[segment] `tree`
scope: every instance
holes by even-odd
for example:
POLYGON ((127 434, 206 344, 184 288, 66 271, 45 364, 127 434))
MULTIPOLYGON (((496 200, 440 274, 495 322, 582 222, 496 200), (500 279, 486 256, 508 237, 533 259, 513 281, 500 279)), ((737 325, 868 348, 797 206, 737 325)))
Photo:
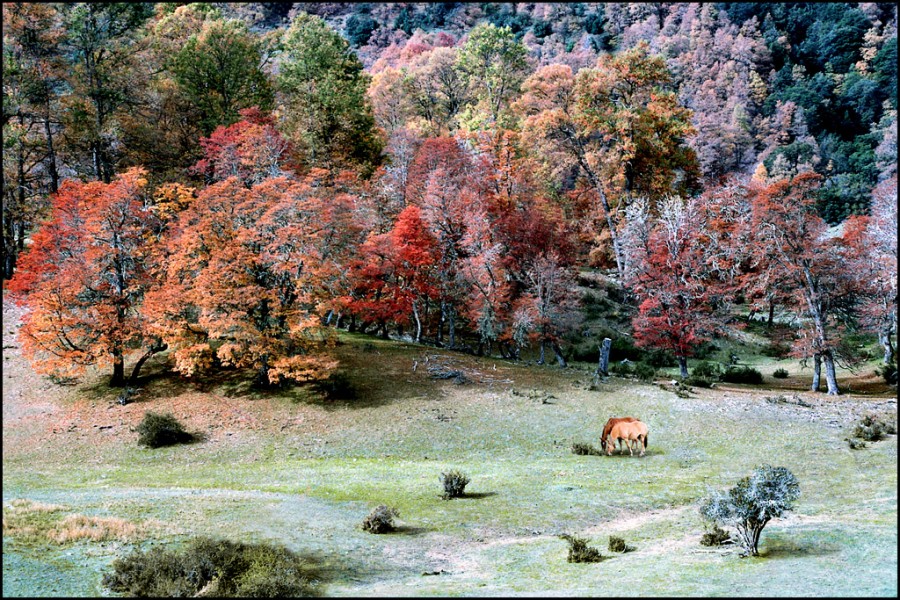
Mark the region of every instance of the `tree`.
POLYGON ((135 60, 143 44, 139 31, 154 10, 150 3, 89 3, 61 4, 68 35, 64 46, 73 61, 67 77, 72 92, 65 97, 67 121, 67 143, 80 151, 88 154, 94 178, 109 184, 115 173, 118 160, 116 116, 119 111, 133 102, 135 95, 141 86, 135 84, 135 60))
POLYGON ((638 314, 633 318, 634 338, 638 345, 670 350, 678 361, 682 378, 688 377, 687 361, 698 344, 723 331, 727 316, 727 301, 740 265, 739 260, 728 249, 739 246, 740 237, 735 230, 744 216, 739 206, 729 204, 730 196, 708 194, 700 199, 685 201, 677 197, 669 197, 659 202, 659 217, 653 217, 647 200, 638 199, 629 207, 627 224, 623 238, 627 266, 626 281, 637 297, 639 304, 638 314))
POLYGON ((852 358, 841 344, 841 322, 849 319, 855 299, 852 281, 840 263, 840 241, 826 236, 826 224, 816 213, 816 194, 822 178, 814 173, 806 172, 789 179, 783 179, 757 190, 752 199, 753 248, 760 268, 777 270, 788 295, 787 305, 804 319, 799 338, 794 343, 794 354, 803 358, 811 356, 814 360, 813 391, 818 391, 820 363, 824 361, 829 395, 840 394, 835 371, 835 360, 852 358))
POLYGON ((786 468, 764 465, 757 468, 748 476, 741 479, 736 486, 724 493, 715 491, 701 503, 700 514, 707 519, 735 527, 745 555, 759 556, 758 547, 761 532, 772 519, 781 517, 784 513, 793 509, 793 504, 800 496, 799 484, 795 476, 786 468))
POLYGON ((274 118, 255 107, 239 110, 242 120, 229 126, 218 126, 208 138, 200 138, 200 144, 206 156, 193 167, 194 171, 205 175, 210 180, 221 181, 231 177, 238 177, 245 185, 250 186, 266 179, 286 175, 287 171, 295 169, 293 148, 274 127, 274 118))
POLYGON ((526 48, 520 43, 516 41, 509 27, 498 27, 492 24, 481 24, 471 30, 465 43, 459 51, 457 62, 458 68, 465 74, 477 104, 462 120, 470 121, 469 130, 483 129, 504 128, 505 110, 519 92, 519 88, 527 73, 528 68, 526 48))
POLYGON ((662 58, 650 56, 646 43, 617 55, 601 55, 595 68, 581 69, 576 77, 568 66, 552 65, 540 69, 523 84, 524 93, 517 105, 526 117, 522 126, 524 139, 535 155, 543 157, 555 177, 573 172, 584 178, 587 186, 596 196, 607 225, 619 275, 624 276, 624 260, 619 242, 620 212, 635 196, 643 195, 655 200, 672 193, 687 195, 695 190, 699 173, 694 152, 685 145, 685 138, 694 133, 690 121, 691 112, 677 103, 674 93, 663 90, 670 77, 662 58))
POLYGON ((231 125, 240 119, 239 110, 256 106, 264 112, 273 108, 273 91, 268 76, 263 69, 268 56, 261 40, 248 30, 242 21, 213 19, 203 22, 201 30, 189 38, 185 44, 172 59, 170 69, 181 93, 198 112, 200 129, 204 135, 208 135, 219 125, 231 125))
POLYGON ((148 332, 140 308, 142 297, 152 285, 153 260, 151 239, 156 225, 153 213, 145 207, 146 171, 132 168, 107 185, 101 182, 83 183, 67 179, 52 199, 51 218, 34 234, 32 246, 22 258, 19 270, 8 285, 17 302, 28 309, 19 334, 23 350, 39 372, 72 376, 82 373, 87 366, 113 364, 111 385, 125 385, 125 356, 130 351, 142 348, 145 352, 135 365, 129 380, 134 381, 147 357, 166 348, 162 341, 148 332))
POLYGON ((371 170, 381 162, 382 143, 377 134, 372 110, 366 94, 370 78, 346 41, 320 18, 300 12, 285 32, 282 42, 283 52, 276 80, 285 106, 283 130, 302 155, 307 167, 322 167, 359 165, 371 170))
POLYGON ((310 290, 316 287, 313 268, 322 258, 311 254, 306 240, 316 237, 315 215, 318 204, 310 204, 311 187, 282 178, 268 179, 248 189, 235 176, 204 189, 177 218, 176 233, 169 242, 167 267, 163 284, 145 299, 145 311, 154 329, 173 349, 177 371, 190 377, 216 365, 257 370, 257 385, 270 386, 287 380, 306 381, 325 377, 338 364, 326 355, 332 340, 321 326, 310 290))
POLYGON ((884 350, 883 364, 891 364, 895 358, 892 337, 896 331, 897 275, 897 177, 895 173, 891 178, 883 181, 874 189, 870 217, 852 216, 844 224, 843 240, 846 246, 846 262, 844 268, 853 278, 862 301, 859 311, 861 324, 868 329, 875 331, 884 350))

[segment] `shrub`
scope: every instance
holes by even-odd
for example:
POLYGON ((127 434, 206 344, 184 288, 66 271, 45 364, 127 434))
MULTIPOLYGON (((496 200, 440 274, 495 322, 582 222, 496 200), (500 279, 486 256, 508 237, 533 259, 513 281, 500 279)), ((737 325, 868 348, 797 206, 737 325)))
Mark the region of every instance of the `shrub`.
POLYGON ((786 468, 764 465, 755 469, 752 474, 741 479, 736 486, 724 493, 715 491, 701 503, 700 514, 709 521, 716 523, 723 523, 735 527, 745 555, 758 556, 758 545, 761 532, 767 523, 773 518, 782 516, 785 511, 792 510, 793 503, 800 495, 799 484, 795 476, 786 468))
POLYGON ((788 378, 789 374, 787 370, 782 368, 778 368, 773 372, 773 376, 774 378, 783 379, 788 378))
POLYGON ((377 534, 394 531, 396 528, 393 519, 399 516, 399 512, 394 508, 389 507, 385 505, 379 505, 365 518, 362 524, 363 530, 377 534))
POLYGON ((577 455, 589 455, 602 456, 602 451, 589 444, 575 442, 572 445, 571 452, 577 455))
POLYGON ((600 551, 593 547, 587 546, 587 540, 566 534, 558 536, 562 539, 566 540, 569 544, 569 548, 567 562, 574 563, 601 562, 602 558, 600 551))
POLYGON ((661 349, 653 349, 644 355, 644 362, 653 367, 660 368, 673 367, 678 365, 674 355, 669 351, 661 349))
POLYGON ((716 546, 723 545, 730 542, 731 538, 729 533, 717 525, 714 524, 712 530, 705 533, 701 536, 700 544, 704 546, 716 546))
POLYGON ((458 470, 454 469, 446 473, 442 473, 440 477, 444 490, 443 498, 446 499, 463 496, 465 487, 470 481, 468 477, 458 470))
POLYGON ((845 438, 851 450, 855 450, 865 448, 867 447, 867 444, 863 441, 852 438, 845 438))
POLYGON ((315 591, 303 559, 286 548, 264 544, 247 544, 198 537, 181 550, 169 550, 157 545, 146 552, 137 549, 113 562, 112 572, 103 575, 102 584, 112 591, 129 596, 181 597, 202 595, 217 597, 287 597, 312 595, 315 591))
POLYGON ((195 436, 184 430, 182 426, 172 414, 160 414, 148 411, 137 428, 139 435, 138 444, 153 448, 185 443, 189 443, 195 440, 195 436))
POLYGON ((623 377, 631 376, 634 372, 634 368, 631 361, 627 362, 621 361, 623 362, 614 362, 609 365, 609 373, 623 377))
POLYGON ((777 343, 771 343, 773 344, 763 347, 760 351, 762 355, 772 358, 782 358, 787 357, 790 351, 790 347, 786 345, 777 343))
POLYGON ((608 549, 613 552, 624 552, 628 549, 625 542, 623 538, 615 536, 609 536, 608 549))
POLYGON ((898 373, 896 364, 892 363, 876 370, 876 374, 882 377, 887 384, 896 385, 898 382, 898 373))
POLYGON ((633 373, 640 381, 645 382, 651 381, 655 378, 657 371, 653 366, 642 363, 637 363, 634 367, 633 373))
POLYGON ((763 375, 757 370, 748 366, 729 366, 722 375, 722 380, 731 383, 760 384, 763 382, 763 375))
MULTIPOLYGON (((883 439, 888 432, 890 426, 873 415, 869 414, 864 417, 856 426, 854 430, 853 436, 864 440, 873 442, 883 439)), ((892 428, 896 431, 895 427, 892 428)))
POLYGON ((722 373, 722 369, 718 363, 705 361, 702 361, 697 363, 691 371, 691 376, 701 378, 711 381, 714 381, 719 379, 722 373))

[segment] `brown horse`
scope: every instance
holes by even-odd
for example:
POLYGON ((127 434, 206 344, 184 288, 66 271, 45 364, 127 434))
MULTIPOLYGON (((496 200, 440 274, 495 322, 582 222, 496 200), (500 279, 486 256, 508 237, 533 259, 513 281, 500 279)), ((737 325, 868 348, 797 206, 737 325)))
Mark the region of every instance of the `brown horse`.
MULTIPOLYGON (((607 439, 614 425, 621 422, 633 422, 639 420, 629 416, 630 417, 618 418, 609 418, 603 428, 600 440, 601 448, 605 451, 606 449, 607 439)), ((622 449, 620 444, 620 446, 620 452, 622 449)))
POLYGON ((629 447, 629 452, 633 457, 633 446, 635 442, 641 442, 641 448, 640 456, 644 455, 648 442, 649 431, 647 425, 640 421, 632 422, 621 422, 614 425, 610 432, 607 444, 607 454, 611 455, 616 442, 619 441, 621 450, 621 441, 625 440, 629 447))

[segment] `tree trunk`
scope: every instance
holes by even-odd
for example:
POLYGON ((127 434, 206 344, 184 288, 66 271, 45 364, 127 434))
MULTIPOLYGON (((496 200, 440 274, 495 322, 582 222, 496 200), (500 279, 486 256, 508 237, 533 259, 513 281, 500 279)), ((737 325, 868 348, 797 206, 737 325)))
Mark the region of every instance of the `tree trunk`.
POLYGON ((50 192, 55 194, 58 190, 59 182, 59 177, 56 162, 56 158, 50 122, 50 116, 49 99, 45 108, 46 113, 44 121, 45 129, 45 134, 47 142, 47 153, 48 173, 50 177, 50 192))
POLYGON ((167 349, 168 345, 162 342, 159 342, 152 345, 144 355, 138 360, 133 369, 129 379, 129 383, 135 383, 139 375, 139 373, 142 367, 147 360, 157 353, 167 349))
POLYGON ((456 346, 455 337, 455 311, 452 305, 450 305, 448 313, 448 347, 452 349, 456 346))
POLYGON ((415 301, 413 304, 413 313, 416 325, 415 343, 420 343, 421 338, 422 326, 417 305, 415 301))
POLYGON ((768 313, 767 328, 771 329, 773 325, 774 311, 774 302, 770 300, 769 304, 768 313))
POLYGON ((894 349, 890 337, 892 326, 879 332, 879 341, 884 349, 884 353, 883 364, 888 365, 893 362, 894 354, 894 349))
POLYGON ((815 353, 813 357, 814 363, 813 379, 811 389, 814 392, 818 392, 820 387, 821 363, 821 356, 819 353, 815 353))
POLYGON ((682 379, 688 378, 687 360, 685 356, 676 356, 680 370, 680 375, 682 379))
POLYGON ((265 388, 270 387, 271 383, 268 376, 269 367, 267 359, 267 356, 263 355, 260 360, 261 360, 260 366, 258 370, 256 382, 258 386, 265 388))
POLYGON ((840 395, 840 391, 837 383, 834 360, 833 356, 830 350, 823 353, 825 368, 827 388, 828 395, 840 395))
POLYGON ((543 340, 540 344, 540 347, 539 358, 537 362, 538 365, 542 365, 545 364, 545 346, 543 340))
POLYGON ((608 376, 608 369, 609 355, 611 344, 611 338, 604 338, 601 346, 598 369, 598 374, 605 376, 608 376))
POLYGON ((560 347, 556 342, 551 343, 551 347, 556 357, 558 363, 561 368, 565 368, 568 366, 565 358, 560 347))
POLYGON ((122 387, 125 385, 124 364, 124 358, 121 349, 113 349, 113 374, 110 383, 111 387, 122 387))

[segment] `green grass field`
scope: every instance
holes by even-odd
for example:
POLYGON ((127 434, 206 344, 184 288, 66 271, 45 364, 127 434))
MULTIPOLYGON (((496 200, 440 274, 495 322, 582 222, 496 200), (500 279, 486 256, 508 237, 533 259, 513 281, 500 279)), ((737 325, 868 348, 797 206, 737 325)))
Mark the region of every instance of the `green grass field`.
MULTIPOLYGON (((32 374, 13 349, 4 348, 3 425, 3 596, 109 596, 99 582, 114 558, 135 546, 178 544, 193 535, 223 536, 238 541, 273 541, 308 556, 323 594, 336 596, 505 595, 679 596, 897 596, 897 436, 852 451, 845 441, 857 419, 869 411, 896 414, 896 391, 841 377, 867 392, 834 397, 800 391, 807 385, 796 362, 749 357, 766 374, 783 365, 793 374, 785 383, 767 376, 765 388, 724 384, 683 399, 657 385, 613 378, 590 390, 590 364, 564 370, 455 355, 427 347, 343 334, 339 353, 352 398, 331 401, 305 388, 269 394, 250 391, 238 377, 194 385, 163 375, 161 363, 150 364, 139 401, 120 407, 97 374, 77 386, 60 387, 32 374), (737 547, 707 548, 698 544, 705 527, 696 506, 710 488, 725 488, 763 463, 788 467, 800 481, 802 495, 793 513, 770 524, 763 533, 759 557, 740 559, 737 547), (573 441, 599 446, 599 431, 608 416, 639 416, 651 428, 647 456, 579 456, 570 452, 573 441), (50 542, 39 533, 72 513, 146 525, 140 538, 50 542), (151 450, 137 446, 134 428, 147 410, 171 413, 205 440, 189 445, 151 450), (364 532, 359 525, 372 508, 381 503, 398 508, 400 531, 379 536, 364 532), (562 532, 587 538, 607 559, 595 564, 568 564, 562 532), (15 498, 60 506, 59 510, 35 514, 31 536, 14 527, 11 511, 15 498), (471 477, 464 499, 441 500, 440 474, 455 467, 471 477), (451 360, 474 380, 463 385, 429 379, 426 365, 451 360), (812 407, 767 402, 775 385, 785 385, 812 407), (620 555, 606 550, 609 535, 621 536, 636 550, 620 555)), ((4 345, 15 345, 10 331, 4 331, 4 345)))

